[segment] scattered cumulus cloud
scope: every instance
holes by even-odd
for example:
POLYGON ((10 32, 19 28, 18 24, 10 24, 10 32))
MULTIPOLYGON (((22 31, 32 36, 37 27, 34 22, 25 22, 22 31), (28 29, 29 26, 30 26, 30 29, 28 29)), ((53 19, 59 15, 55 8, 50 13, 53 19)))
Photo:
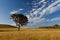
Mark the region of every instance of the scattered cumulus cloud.
POLYGON ((43 17, 45 14, 50 14, 56 11, 56 9, 58 9, 58 7, 60 7, 60 4, 58 4, 60 2, 59 0, 55 2, 48 6, 48 7, 42 10, 41 12, 39 12, 40 13, 40 17, 43 17), (55 9, 55 10, 52 10, 52 9, 55 9), (58 5, 56 5, 57 3, 58 5), (56 6, 55 6, 56 5, 56 6))
MULTIPOLYGON (((35 24, 44 22, 49 21, 55 21, 60 20, 60 17, 56 17, 51 19, 47 19, 44 17, 42 16, 46 15, 53 14, 51 13, 58 11, 56 10, 60 10, 60 0, 52 1, 54 0, 51 1, 51 5, 50 3, 46 8, 46 4, 48 4, 48 1, 44 0, 40 0, 39 2, 36 2, 36 0, 32 1, 34 2, 32 5, 33 8, 31 8, 33 9, 28 12, 30 13, 25 15, 27 16, 30 23, 29 25, 35 25, 35 24), (37 6, 41 4, 42 3, 44 4, 40 7, 37 6), (41 15, 38 17, 37 18, 38 15, 37 14, 41 15)), ((17 9, 19 10, 14 10, 10 12, 11 14, 18 13, 18 12, 24 10, 22 9, 17 9)))
MULTIPOLYGON (((42 5, 43 6, 36 9, 36 8, 32 8, 32 10, 31 10, 29 15, 26 15, 29 18, 29 22, 33 22, 35 25, 37 23, 45 22, 46 21, 60 20, 60 18, 46 19, 46 18, 42 18, 44 15, 52 14, 53 12, 56 12, 57 10, 60 10, 60 0, 57 0, 54 2, 52 1, 52 3, 48 7, 45 7, 47 3, 47 2, 45 2, 45 0, 40 1, 40 2, 34 4, 41 4, 42 2, 45 3, 42 5), (41 16, 37 17, 37 16, 33 17, 35 15, 39 14, 41 16), (33 18, 32 17, 33 17, 33 18)), ((36 5, 37 6, 37 5, 36 5)))
POLYGON ((18 13, 18 12, 23 10, 21 7, 20 9, 11 11, 10 14, 13 14, 18 13))
POLYGON ((10 12, 10 14, 14 14, 18 12, 18 11, 13 10, 13 11, 10 12))
POLYGON ((51 21, 56 21, 60 20, 60 17, 54 17, 56 18, 52 18, 51 21))
POLYGON ((22 11, 24 9, 19 9, 19 11, 22 11))

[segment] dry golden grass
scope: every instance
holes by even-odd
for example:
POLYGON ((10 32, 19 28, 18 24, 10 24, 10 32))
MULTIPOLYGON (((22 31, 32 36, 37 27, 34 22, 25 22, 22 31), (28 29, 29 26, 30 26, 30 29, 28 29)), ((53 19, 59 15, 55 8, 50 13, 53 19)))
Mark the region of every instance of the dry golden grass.
POLYGON ((60 29, 41 29, 35 28, 29 29, 25 28, 27 29, 22 29, 19 31, 17 31, 17 28, 1 28, 0 31, 1 29, 0 34, 0 40, 60 40, 60 29))

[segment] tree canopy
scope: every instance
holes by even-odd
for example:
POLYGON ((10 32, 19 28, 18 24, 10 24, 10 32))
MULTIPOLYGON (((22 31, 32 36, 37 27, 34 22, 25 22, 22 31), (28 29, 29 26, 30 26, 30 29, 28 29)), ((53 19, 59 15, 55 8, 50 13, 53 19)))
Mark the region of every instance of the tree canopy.
POLYGON ((27 25, 28 21, 28 19, 25 15, 21 14, 12 14, 11 17, 16 24, 17 25, 19 26, 22 25, 20 26, 27 25))

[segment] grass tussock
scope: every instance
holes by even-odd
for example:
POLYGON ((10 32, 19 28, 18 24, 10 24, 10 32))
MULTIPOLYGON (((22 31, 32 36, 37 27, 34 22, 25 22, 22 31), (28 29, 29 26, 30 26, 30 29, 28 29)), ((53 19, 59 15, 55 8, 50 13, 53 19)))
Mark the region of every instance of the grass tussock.
POLYGON ((0 40, 60 40, 60 29, 48 29, 50 30, 46 29, 37 29, 39 28, 31 29, 22 29, 19 31, 17 31, 17 28, 13 28, 7 29, 9 28, 5 29, 7 28, 3 29, 4 28, 0 29, 1 30, 3 31, 1 32, 0 33, 0 40), (8 31, 4 31, 4 30, 8 30, 8 31), (12 30, 14 31, 9 31, 11 30, 12 30))

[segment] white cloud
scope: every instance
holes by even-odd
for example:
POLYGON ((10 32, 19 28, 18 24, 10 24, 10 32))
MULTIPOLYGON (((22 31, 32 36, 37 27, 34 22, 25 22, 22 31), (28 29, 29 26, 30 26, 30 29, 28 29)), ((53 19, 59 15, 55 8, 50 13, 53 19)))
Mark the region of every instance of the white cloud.
MULTIPOLYGON (((57 4, 60 3, 60 0, 58 0, 48 6, 48 7, 44 8, 45 7, 46 3, 43 6, 37 9, 33 9, 31 11, 33 11, 33 13, 32 12, 30 12, 30 15, 27 16, 29 18, 29 22, 33 22, 32 24, 34 25, 35 24, 37 23, 45 22, 45 21, 51 21, 51 20, 60 20, 59 18, 53 18, 53 19, 45 19, 45 18, 42 18, 46 14, 48 15, 48 14, 52 14, 54 12, 58 10, 60 10, 60 4, 57 4), (40 14, 40 16, 39 17, 30 18, 31 14, 32 16, 37 14, 40 14), (44 9, 43 8, 44 8, 44 9), (41 10, 42 10, 42 11, 41 10)), ((44 2, 44 0, 41 1, 44 2)), ((41 2, 38 2, 38 3, 41 3, 41 2)))
POLYGON ((46 0, 41 0, 41 1, 37 3, 39 4, 45 1, 46 0))
MULTIPOLYGON (((45 7, 46 3, 44 3, 44 4, 41 8, 37 8, 36 10, 36 8, 32 8, 31 12, 30 10, 30 15, 28 15, 34 17, 32 16, 37 14, 45 7)), ((37 2, 40 3, 46 1, 44 0, 40 1, 42 2, 37 2)), ((36 6, 38 6, 37 4, 36 6)))
POLYGON ((33 20, 35 24, 36 23, 41 23, 46 21, 46 19, 44 18, 37 18, 37 17, 33 20))
POLYGON ((30 16, 29 15, 25 15, 29 18, 27 19, 30 19, 30 16))
POLYGON ((60 10, 60 4, 57 5, 57 6, 50 8, 49 12, 50 14, 58 10, 60 10))
POLYGON ((48 21, 44 18, 39 18, 35 17, 37 18, 30 19, 30 23, 27 24, 31 26, 33 25, 37 25, 38 23, 42 23, 48 21))
POLYGON ((56 18, 52 18, 51 21, 56 21, 60 20, 60 17, 54 17, 56 18))
MULTIPOLYGON (((54 2, 47 7, 46 8, 44 8, 46 4, 45 0, 41 0, 40 2, 38 2, 39 5, 40 3, 44 2, 44 5, 42 7, 36 9, 36 8, 32 8, 32 10, 30 11, 30 15, 26 15, 28 17, 29 22, 33 22, 33 23, 31 23, 30 25, 34 24, 33 25, 37 23, 45 22, 45 21, 55 21, 55 20, 60 20, 60 17, 52 18, 52 19, 46 19, 46 18, 42 18, 45 14, 49 15, 48 14, 52 14, 54 12, 58 10, 60 10, 60 4, 57 3, 60 3, 60 0, 58 0, 54 2), (40 14, 40 16, 38 17, 31 18, 31 16, 36 15, 36 14, 40 14), (43 8, 44 8, 44 9, 43 8)), ((17 13, 18 11, 22 11, 23 9, 19 9, 15 11, 15 10, 14 10, 10 12, 12 15, 13 13, 17 13)), ((36 5, 37 6, 37 5, 36 5)))
POLYGON ((13 11, 10 12, 10 14, 14 14, 18 12, 18 11, 13 10, 13 11))
POLYGON ((43 7, 44 9, 45 5, 45 4, 40 8, 38 8, 35 12, 34 10, 33 14, 36 14, 42 10, 43 7))
POLYGON ((59 6, 55 4, 58 4, 60 1, 60 0, 57 0, 57 1, 53 3, 46 8, 41 11, 40 13, 39 11, 40 17, 42 17, 46 14, 49 14, 56 11, 58 10, 51 10, 54 9, 58 9, 59 6), (55 7, 55 5, 56 5, 56 6, 55 7))
POLYGON ((18 13, 18 12, 23 10, 21 7, 20 9, 11 11, 10 14, 13 14, 18 13))
POLYGON ((24 9, 21 8, 17 11, 22 11, 24 9))

